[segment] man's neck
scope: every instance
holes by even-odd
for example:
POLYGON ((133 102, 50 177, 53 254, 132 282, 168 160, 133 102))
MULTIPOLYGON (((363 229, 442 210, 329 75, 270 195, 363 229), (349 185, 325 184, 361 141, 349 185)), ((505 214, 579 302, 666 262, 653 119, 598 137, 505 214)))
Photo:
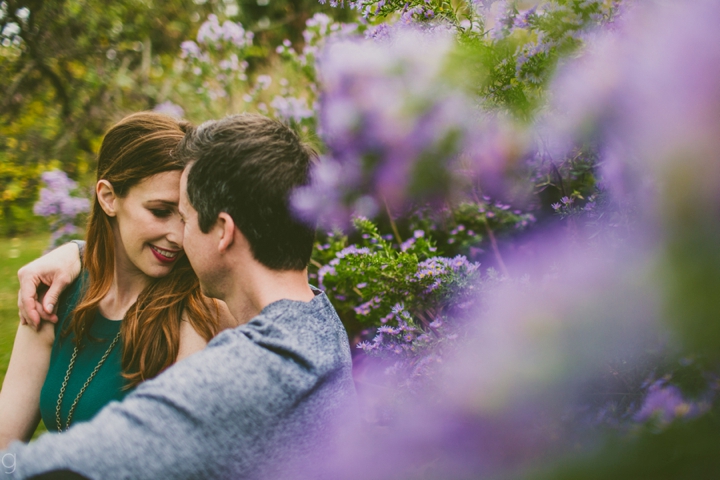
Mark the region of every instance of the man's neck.
POLYGON ((246 323, 260 313, 267 306, 282 299, 306 302, 311 301, 315 295, 307 282, 307 270, 286 270, 282 271, 272 270, 257 262, 256 260, 245 265, 234 274, 232 284, 228 286, 224 300, 233 316, 241 324, 246 323))

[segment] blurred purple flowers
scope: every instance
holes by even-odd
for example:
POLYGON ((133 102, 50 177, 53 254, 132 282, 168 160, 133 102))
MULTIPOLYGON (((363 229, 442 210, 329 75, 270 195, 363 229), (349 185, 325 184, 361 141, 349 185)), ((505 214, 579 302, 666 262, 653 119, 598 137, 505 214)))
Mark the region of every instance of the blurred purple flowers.
MULTIPOLYGON (((692 400, 668 380, 655 381, 641 396, 631 389, 640 386, 624 378, 626 390, 608 392, 635 398, 612 412, 582 403, 599 392, 587 386, 606 374, 607 366, 618 359, 630 371, 649 368, 637 359, 650 350, 671 357, 681 350, 700 343, 715 361, 718 347, 717 250, 720 228, 717 219, 720 137, 720 32, 713 24, 720 15, 720 2, 705 0, 686 2, 642 2, 595 33, 580 30, 588 22, 600 25, 611 17, 618 2, 542 2, 542 8, 518 12, 497 4, 496 38, 513 37, 546 14, 578 26, 563 38, 535 38, 533 48, 521 51, 517 73, 531 74, 527 62, 564 43, 585 42, 585 51, 563 66, 546 100, 549 106, 529 131, 539 138, 537 152, 549 162, 579 159, 579 151, 598 158, 586 168, 599 176, 598 190, 588 194, 569 188, 547 202, 548 209, 565 218, 576 215, 620 221, 607 204, 619 203, 633 212, 634 232, 620 246, 603 241, 594 246, 577 238, 577 224, 568 220, 566 229, 548 229, 534 239, 531 257, 517 250, 507 256, 508 270, 515 274, 492 288, 479 281, 470 319, 452 353, 424 357, 414 365, 441 363, 432 381, 415 389, 411 397, 393 398, 399 389, 380 390, 366 376, 359 379, 360 390, 372 410, 386 412, 399 404, 394 420, 375 414, 393 427, 389 432, 349 439, 341 469, 346 478, 456 478, 509 477, 528 465, 530 471, 559 452, 561 461, 574 452, 593 453, 601 437, 597 429, 578 424, 572 413, 586 407, 622 434, 653 418, 666 425, 680 418, 701 418, 715 399, 692 400), (609 190, 611 199, 594 195, 609 190)), ((325 88, 321 101, 321 122, 330 157, 314 185, 325 200, 340 201, 336 216, 327 204, 317 204, 330 219, 350 214, 357 198, 369 199, 378 210, 384 201, 394 208, 413 196, 414 168, 430 157, 452 171, 454 160, 488 148, 469 148, 461 140, 445 149, 435 148, 454 132, 480 131, 477 111, 460 120, 441 112, 457 98, 422 61, 437 63, 449 50, 440 40, 427 47, 420 32, 407 34, 415 48, 403 50, 403 36, 392 27, 379 27, 369 35, 386 49, 382 51, 371 43, 339 43, 330 47, 319 64, 325 88)), ((371 337, 358 345, 363 351, 395 359, 411 355, 423 338, 452 325, 453 317, 439 317, 423 327, 404 304, 397 304, 371 337)), ((415 279, 428 281, 426 294, 435 294, 435 279, 463 260, 431 258, 418 261, 415 279)), ((376 315, 380 297, 375 294, 357 307, 357 315, 376 315)), ((460 113, 485 107, 467 101, 449 110, 460 113)), ((413 251, 415 234, 397 246, 402 253, 413 251)), ((399 361, 383 364, 391 374, 404 369, 399 361)))
POLYGON ((77 188, 77 183, 69 178, 65 173, 59 170, 44 172, 41 176, 47 187, 40 190, 40 197, 34 208, 34 214, 42 216, 51 216, 56 215, 63 218, 69 218, 74 219, 79 213, 85 213, 89 211, 89 201, 85 198, 80 198, 71 196, 71 192, 77 188))
POLYGON ((634 416, 635 421, 643 422, 655 418, 663 424, 667 424, 678 418, 691 418, 706 412, 709 408, 709 402, 699 403, 691 401, 685 399, 678 387, 668 384, 662 380, 658 380, 651 385, 640 409, 634 416))
POLYGON ((166 101, 159 104, 152 111, 172 116, 178 119, 182 119, 184 116, 184 112, 183 108, 176 104, 170 101, 166 101))
MULTIPOLYGON (((254 37, 253 33, 245 30, 241 24, 226 20, 221 26, 216 15, 210 14, 207 20, 203 23, 198 31, 197 38, 197 43, 211 45, 223 40, 241 48, 251 45, 254 37)), ((191 46, 188 50, 192 50, 191 46)))
POLYGON ((51 218, 51 246, 56 246, 80 232, 75 224, 81 214, 89 212, 90 204, 88 198, 76 197, 71 194, 77 189, 77 183, 69 178, 65 173, 59 170, 53 170, 42 173, 41 177, 47 186, 41 189, 39 199, 34 206, 34 214, 51 218))
MULTIPOLYGON (((482 127, 491 122, 481 117, 477 102, 444 80, 442 67, 454 44, 452 31, 439 26, 434 28, 396 27, 386 37, 376 40, 359 38, 331 43, 323 52, 318 64, 318 71, 322 86, 320 102, 320 132, 329 150, 328 157, 316 170, 313 185, 299 193, 295 205, 302 216, 332 221, 349 220, 350 214, 370 215, 386 204, 392 209, 404 207, 408 201, 419 200, 430 201, 446 198, 455 177, 466 173, 485 160, 483 153, 496 148, 497 144, 487 140, 482 127), (330 199, 334 202, 309 202, 308 197, 330 199), (460 161, 464 152, 472 152, 469 163, 460 161)), ((494 125, 489 131, 500 132, 494 125)))
POLYGON ((275 116, 286 121, 292 121, 298 123, 305 119, 315 117, 315 112, 313 109, 309 108, 305 99, 292 97, 275 96, 270 105, 274 110, 275 116))

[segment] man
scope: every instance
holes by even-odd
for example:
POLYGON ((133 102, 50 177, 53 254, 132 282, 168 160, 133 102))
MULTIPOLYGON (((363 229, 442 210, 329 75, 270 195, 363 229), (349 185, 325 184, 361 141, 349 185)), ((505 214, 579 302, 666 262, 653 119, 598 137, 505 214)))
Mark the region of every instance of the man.
MULTIPOLYGON (((184 248, 206 294, 224 301, 241 326, 222 332, 202 351, 179 363, 154 379, 143 383, 121 403, 111 403, 90 422, 78 424, 65 434, 48 434, 26 446, 15 442, 0 458, 13 458, 15 468, 11 478, 62 478, 66 470, 81 475, 67 478, 279 478, 300 476, 302 458, 321 448, 330 438, 332 425, 355 396, 347 335, 326 295, 308 286, 306 269, 313 243, 313 230, 294 220, 287 201, 294 188, 307 182, 312 153, 289 128, 262 116, 245 114, 206 123, 188 132, 177 151, 188 162, 182 176, 179 211, 185 222, 184 248)), ((24 282, 36 275, 26 269, 21 275, 24 282)), ((52 285, 53 296, 60 289, 52 285)))

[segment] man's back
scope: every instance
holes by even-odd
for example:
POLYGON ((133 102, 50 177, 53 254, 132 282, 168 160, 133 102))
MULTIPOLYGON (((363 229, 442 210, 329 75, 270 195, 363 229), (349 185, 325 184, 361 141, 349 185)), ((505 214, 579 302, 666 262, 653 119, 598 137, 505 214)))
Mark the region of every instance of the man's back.
POLYGON ((121 403, 112 403, 91 422, 78 425, 62 436, 46 435, 29 446, 14 444, 8 452, 16 453, 17 478, 54 470, 69 469, 91 478, 275 478, 299 473, 286 471, 312 452, 324 447, 339 416, 344 415, 355 400, 347 335, 335 311, 324 294, 317 294, 310 303, 282 300, 270 304, 248 324, 222 333, 212 340, 205 350, 186 359, 156 378, 141 385, 121 403))

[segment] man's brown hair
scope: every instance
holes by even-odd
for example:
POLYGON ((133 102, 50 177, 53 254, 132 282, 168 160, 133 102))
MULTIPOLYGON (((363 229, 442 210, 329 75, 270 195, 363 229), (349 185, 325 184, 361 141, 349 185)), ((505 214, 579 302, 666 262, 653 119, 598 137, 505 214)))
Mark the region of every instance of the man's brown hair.
POLYGON ((207 122, 189 131, 178 147, 177 155, 185 161, 189 169, 187 191, 189 202, 198 213, 199 228, 206 234, 221 212, 229 213, 241 233, 248 239, 254 258, 267 267, 276 270, 303 270, 309 262, 314 240, 314 228, 296 219, 289 204, 290 195, 294 189, 308 183, 311 164, 316 157, 316 153, 299 139, 298 135, 286 125, 258 114, 242 114, 227 117, 221 120, 207 122))

